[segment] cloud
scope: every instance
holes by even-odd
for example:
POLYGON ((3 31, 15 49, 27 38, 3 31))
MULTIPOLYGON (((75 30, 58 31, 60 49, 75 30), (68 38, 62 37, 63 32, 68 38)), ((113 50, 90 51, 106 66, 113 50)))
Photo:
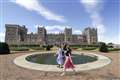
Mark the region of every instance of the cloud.
POLYGON ((5 37, 5 32, 0 32, 0 42, 4 42, 5 40, 4 41, 5 37))
POLYGON ((105 25, 103 23, 103 19, 100 14, 100 10, 102 9, 102 5, 101 4, 99 4, 104 1, 102 0, 101 1, 100 3, 100 1, 100 0, 80 0, 80 2, 84 7, 87 13, 89 13, 90 17, 92 21, 92 23, 91 23, 93 27, 97 28, 98 32, 98 37, 99 41, 101 41, 105 38, 104 34, 106 31, 105 25))
POLYGON ((41 1, 35 0, 11 0, 10 2, 16 3, 17 4, 25 8, 30 11, 35 11, 36 12, 45 18, 45 19, 50 20, 61 22, 66 22, 66 19, 65 21, 64 16, 58 15, 52 12, 43 6, 40 2, 41 1))
MULTIPOLYGON (((66 26, 60 25, 53 25, 49 26, 45 26, 45 27, 47 31, 47 33, 53 33, 57 34, 61 32, 64 32, 64 30, 66 26)), ((44 27, 41 25, 36 25, 35 27, 37 28, 38 27, 44 27)), ((68 25, 67 28, 70 28, 68 25)))
POLYGON ((91 10, 96 9, 96 7, 98 4, 98 0, 80 0, 80 1, 86 9, 88 13, 90 11, 91 13, 91 10))
POLYGON ((115 37, 114 35, 111 39, 111 37, 107 37, 107 36, 103 38, 103 41, 107 43, 111 43, 111 42, 115 44, 120 44, 120 40, 117 34, 115 37))
POLYGON ((77 29, 73 30, 73 34, 82 34, 82 31, 80 30, 75 30, 77 29))
POLYGON ((120 45, 120 28, 119 26, 118 38, 118 42, 120 45))
MULTIPOLYGON (((50 26, 45 26, 45 27, 47 31, 47 33, 53 33, 58 34, 59 33, 63 33, 65 28, 72 28, 70 26, 62 25, 52 25, 50 26)), ((73 29, 72 32, 74 34, 81 34, 82 32, 81 31, 77 29, 73 29)), ((44 27, 41 25, 35 25, 35 28, 40 27, 44 27)))

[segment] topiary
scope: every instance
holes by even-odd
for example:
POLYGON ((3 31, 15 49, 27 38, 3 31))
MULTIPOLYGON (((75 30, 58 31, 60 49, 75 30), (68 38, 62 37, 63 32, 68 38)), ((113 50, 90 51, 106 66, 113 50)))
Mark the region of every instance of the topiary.
POLYGON ((9 54, 10 52, 8 44, 4 42, 0 42, 0 54, 9 54))
POLYGON ((108 52, 108 49, 106 44, 105 43, 101 43, 99 49, 100 52, 108 52))

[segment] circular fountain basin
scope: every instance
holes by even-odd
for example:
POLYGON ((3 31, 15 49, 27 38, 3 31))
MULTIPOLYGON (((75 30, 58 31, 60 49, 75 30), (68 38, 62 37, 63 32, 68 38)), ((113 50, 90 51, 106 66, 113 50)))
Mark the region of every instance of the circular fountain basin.
MULTIPOLYGON (((56 55, 55 57, 53 53, 56 53, 52 51, 48 51, 50 52, 36 52, 29 54, 23 55, 15 58, 14 61, 15 64, 21 67, 35 70, 48 71, 60 72, 63 71, 62 68, 57 68, 56 55)), ((90 70, 99 68, 104 67, 104 66, 109 64, 111 61, 112 60, 107 57, 102 55, 97 54, 89 53, 80 54, 80 52, 75 52, 77 51, 73 52, 72 59, 75 66, 75 70, 78 71, 90 70)), ((71 69, 69 70, 68 68, 68 71, 72 71, 71 69)))
MULTIPOLYGON (((56 57, 54 53, 46 53, 44 54, 38 54, 30 55, 26 57, 26 60, 33 63, 43 64, 52 65, 57 65, 56 58, 57 58, 57 54, 56 57)), ((97 61, 97 56, 91 55, 93 56, 89 55, 84 55, 76 54, 72 54, 71 56, 72 60, 75 65, 84 64, 91 62, 97 61)))

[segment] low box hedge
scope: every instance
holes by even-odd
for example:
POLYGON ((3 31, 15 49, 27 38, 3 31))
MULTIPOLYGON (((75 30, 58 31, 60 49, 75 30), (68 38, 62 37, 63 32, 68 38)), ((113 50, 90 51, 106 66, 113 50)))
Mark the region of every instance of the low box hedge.
POLYGON ((109 51, 120 51, 120 48, 108 48, 109 51))
POLYGON ((29 48, 25 47, 12 47, 11 50, 14 51, 29 51, 29 48))
POLYGON ((44 50, 44 48, 42 47, 32 47, 29 49, 38 50, 44 50))
POLYGON ((94 50, 98 48, 95 47, 86 47, 82 48, 82 50, 94 50))

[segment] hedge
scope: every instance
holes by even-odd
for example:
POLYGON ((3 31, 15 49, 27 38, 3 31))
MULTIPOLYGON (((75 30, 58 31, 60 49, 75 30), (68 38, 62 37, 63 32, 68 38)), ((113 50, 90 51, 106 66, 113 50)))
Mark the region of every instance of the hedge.
POLYGON ((108 52, 108 48, 106 44, 105 43, 101 43, 99 49, 100 52, 108 52))
POLYGON ((14 51, 29 51, 29 48, 25 47, 12 47, 11 50, 14 51))
POLYGON ((0 54, 9 54, 10 52, 8 44, 4 42, 0 42, 0 54))
POLYGON ((120 51, 120 48, 108 48, 109 51, 120 51))
POLYGON ((82 50, 94 50, 98 48, 95 47, 86 47, 82 48, 82 50))

